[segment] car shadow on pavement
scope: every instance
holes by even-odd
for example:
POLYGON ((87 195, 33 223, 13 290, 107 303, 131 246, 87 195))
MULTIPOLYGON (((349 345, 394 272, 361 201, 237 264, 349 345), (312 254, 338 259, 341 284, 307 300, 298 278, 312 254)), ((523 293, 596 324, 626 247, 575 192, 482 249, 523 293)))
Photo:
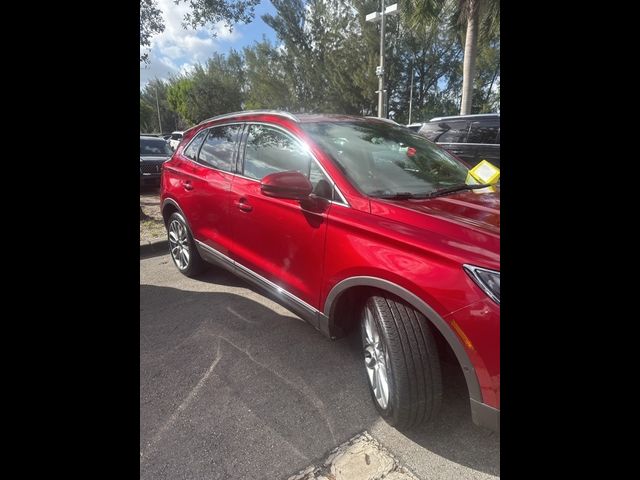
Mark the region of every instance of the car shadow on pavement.
MULTIPOLYGON (((187 470, 192 478, 277 478, 303 468, 321 458, 334 447, 380 421, 370 399, 357 335, 332 342, 294 315, 244 296, 231 293, 193 291, 152 285, 140 285, 140 478, 182 478, 187 470)), ((445 402, 439 419, 421 430, 401 433, 417 444, 441 456, 483 472, 499 475, 499 437, 471 424, 466 387, 462 378, 445 384, 445 402)), ((228 272, 213 267, 196 280, 221 285, 247 287, 246 283, 228 272)))

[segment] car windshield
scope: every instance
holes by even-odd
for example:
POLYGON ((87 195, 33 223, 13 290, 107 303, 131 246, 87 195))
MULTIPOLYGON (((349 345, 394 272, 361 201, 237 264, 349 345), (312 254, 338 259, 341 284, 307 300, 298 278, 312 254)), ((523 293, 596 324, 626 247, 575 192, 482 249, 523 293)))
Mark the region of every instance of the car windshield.
POLYGON ((373 196, 391 196, 399 194, 414 195, 426 195, 445 188, 465 184, 468 170, 464 165, 442 149, 406 128, 376 121, 351 121, 347 122, 324 122, 301 124, 302 128, 327 152, 331 155, 344 172, 363 193, 373 196))
POLYGON ((173 152, 171 150, 164 139, 144 139, 140 138, 140 156, 171 156, 173 152))

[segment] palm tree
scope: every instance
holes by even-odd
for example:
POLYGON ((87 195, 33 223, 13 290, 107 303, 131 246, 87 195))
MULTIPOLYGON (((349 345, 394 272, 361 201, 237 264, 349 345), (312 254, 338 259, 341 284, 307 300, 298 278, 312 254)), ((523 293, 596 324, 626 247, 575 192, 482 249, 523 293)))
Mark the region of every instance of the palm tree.
POLYGON ((471 113, 474 80, 478 41, 486 41, 498 35, 500 24, 500 0, 407 0, 406 10, 410 26, 415 29, 430 29, 437 23, 450 19, 452 28, 456 29, 461 35, 464 27, 465 33, 465 43, 463 65, 463 80, 462 97, 460 113, 462 115, 471 113))

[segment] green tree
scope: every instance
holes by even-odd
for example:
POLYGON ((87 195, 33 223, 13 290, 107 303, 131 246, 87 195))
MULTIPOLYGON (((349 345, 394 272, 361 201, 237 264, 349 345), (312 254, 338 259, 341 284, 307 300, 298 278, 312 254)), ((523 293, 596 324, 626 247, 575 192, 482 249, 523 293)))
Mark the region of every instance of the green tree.
POLYGON ((227 57, 219 54, 214 54, 205 65, 197 64, 191 73, 180 78, 173 79, 169 85, 167 98, 171 109, 179 114, 184 123, 190 126, 214 115, 240 110, 243 102, 243 96, 244 74, 242 57, 236 52, 232 50, 227 57))
POLYGON ((447 19, 452 20, 451 25, 461 35, 464 30, 463 81, 460 114, 467 114, 472 113, 474 83, 476 79, 476 65, 479 42, 486 43, 498 35, 500 22, 500 0, 407 0, 406 7, 410 25, 416 29, 430 29, 437 23, 447 19))
POLYGON ((295 109, 295 101, 292 89, 292 79, 287 73, 285 62, 286 55, 282 55, 268 40, 263 39, 262 41, 244 49, 244 59, 247 79, 245 109, 274 109, 291 111, 295 109))
POLYGON ((154 79, 147 84, 140 93, 140 103, 141 107, 140 116, 140 131, 143 133, 163 133, 181 129, 186 125, 181 121, 180 117, 170 105, 167 98, 170 82, 154 79), (160 119, 162 126, 162 132, 158 122, 158 106, 160 111, 160 119))

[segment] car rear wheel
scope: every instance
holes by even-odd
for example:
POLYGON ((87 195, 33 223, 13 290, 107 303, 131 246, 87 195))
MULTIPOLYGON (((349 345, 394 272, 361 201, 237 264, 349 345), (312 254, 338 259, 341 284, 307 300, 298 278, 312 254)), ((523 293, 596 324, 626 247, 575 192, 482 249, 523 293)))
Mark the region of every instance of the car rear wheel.
POLYGON ((195 276, 206 268, 206 264, 200 256, 196 248, 195 243, 184 218, 180 213, 174 212, 169 218, 167 230, 170 253, 174 263, 180 272, 189 277, 195 276))
POLYGON ((422 425, 435 416, 440 408, 442 396, 442 388, 440 364, 436 342, 426 317, 407 304, 394 297, 381 294, 370 297, 365 303, 361 315, 361 333, 364 351, 364 360, 371 394, 376 408, 380 414, 389 424, 398 428, 409 428, 422 425))

